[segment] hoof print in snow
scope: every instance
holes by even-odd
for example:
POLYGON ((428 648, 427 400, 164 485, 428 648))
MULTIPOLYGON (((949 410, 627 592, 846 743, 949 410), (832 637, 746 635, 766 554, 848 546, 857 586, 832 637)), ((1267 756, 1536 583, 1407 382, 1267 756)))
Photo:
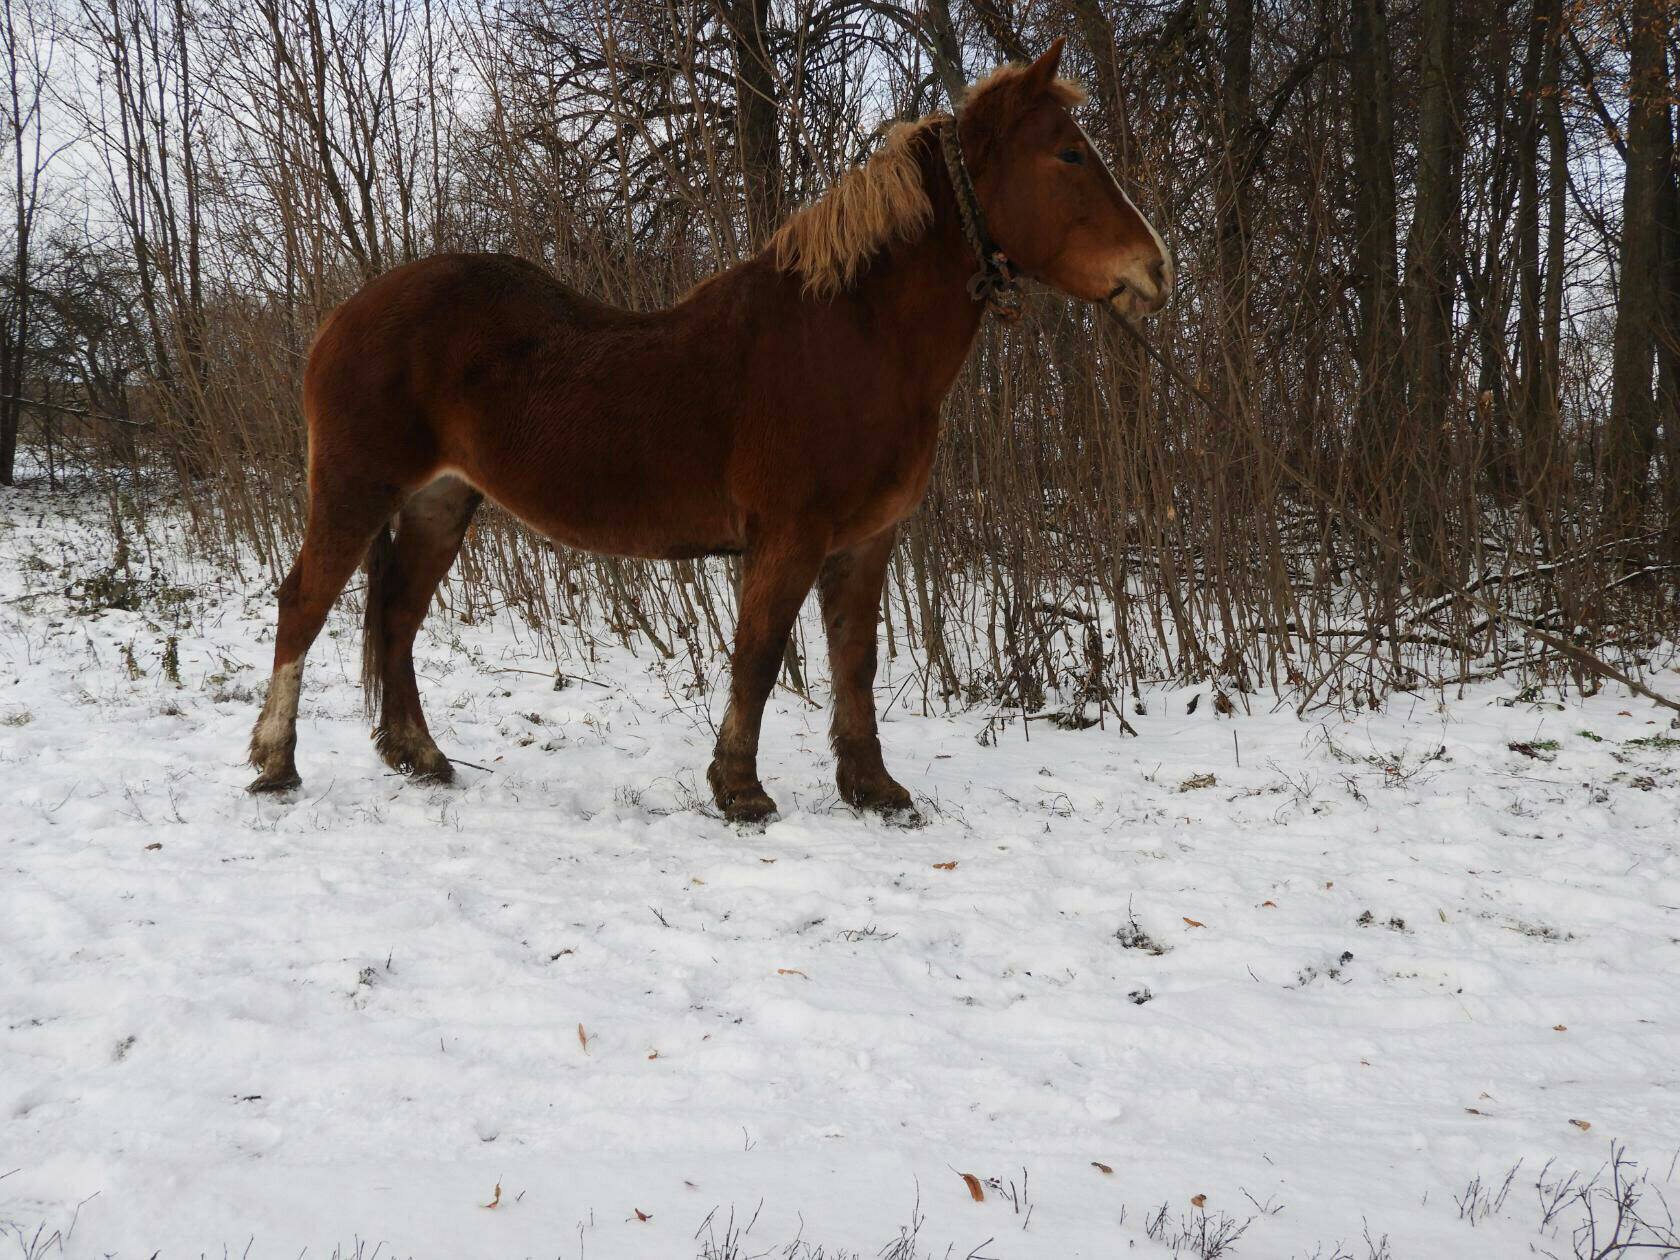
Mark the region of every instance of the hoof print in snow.
POLYGON ((1321 975, 1330 980, 1348 983, 1342 977, 1343 970, 1354 960, 1353 952, 1343 950, 1335 962, 1321 969, 1310 964, 1299 971, 1295 988, 1305 987, 1321 975))
POLYGON ((1163 956, 1170 947, 1158 942, 1143 929, 1129 910, 1128 921, 1115 931, 1115 938, 1124 949, 1139 949, 1152 956, 1163 956))
MULTIPOLYGON (((1382 925, 1393 931, 1404 932, 1408 930, 1405 920, 1399 916, 1390 916, 1382 925)), ((1363 927, 1377 926, 1379 922, 1371 911, 1365 910, 1356 920, 1356 925, 1363 927)))
POLYGON ((349 994, 352 1005, 358 1010, 364 1009, 368 1002, 371 991, 378 981, 378 974, 374 966, 365 966, 359 972, 356 985, 349 994))

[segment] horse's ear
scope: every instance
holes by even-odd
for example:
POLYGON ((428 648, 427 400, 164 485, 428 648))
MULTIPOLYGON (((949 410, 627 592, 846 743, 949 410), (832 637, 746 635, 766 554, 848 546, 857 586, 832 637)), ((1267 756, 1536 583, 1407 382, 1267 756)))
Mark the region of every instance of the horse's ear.
POLYGON ((1033 95, 1047 89, 1056 76, 1065 43, 1065 37, 1057 37, 1046 51, 1028 67, 1023 79, 1025 85, 1033 95))

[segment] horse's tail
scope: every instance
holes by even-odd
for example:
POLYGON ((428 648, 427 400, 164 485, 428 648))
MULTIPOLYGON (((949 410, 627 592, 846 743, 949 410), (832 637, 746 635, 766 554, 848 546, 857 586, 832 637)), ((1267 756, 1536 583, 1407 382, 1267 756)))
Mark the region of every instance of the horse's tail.
POLYGON ((384 628, 384 616, 396 560, 396 548, 390 528, 388 524, 382 526, 369 549, 365 564, 367 574, 363 634, 362 675, 366 711, 369 719, 377 721, 382 706, 386 650, 384 628))

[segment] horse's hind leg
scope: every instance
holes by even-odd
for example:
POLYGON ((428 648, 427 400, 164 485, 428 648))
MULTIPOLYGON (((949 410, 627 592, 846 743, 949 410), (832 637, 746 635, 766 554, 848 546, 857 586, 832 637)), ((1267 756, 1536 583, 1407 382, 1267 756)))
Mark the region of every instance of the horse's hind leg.
POLYGON ((376 717, 374 736, 379 753, 388 764, 423 781, 446 783, 453 780, 453 767, 434 742, 421 709, 413 661, 413 643, 435 591, 455 559, 482 495, 461 479, 445 475, 408 499, 396 519, 396 540, 376 543, 375 562, 370 568, 364 647, 364 680, 370 716, 376 717))
POLYGON ((273 672, 266 700, 252 733, 249 758, 259 773, 248 789, 253 792, 278 792, 300 785, 295 765, 296 722, 304 658, 322 628, 329 610, 399 501, 393 488, 341 487, 324 490, 313 486, 309 518, 301 551, 278 591, 278 613, 273 672))
POLYGON ((912 809, 910 793, 889 775, 883 762, 874 708, 873 686, 876 670, 881 593, 896 531, 889 530, 849 551, 835 553, 824 563, 818 588, 828 641, 833 688, 831 739, 837 762, 837 781, 842 797, 855 808, 874 810, 889 814, 912 809))

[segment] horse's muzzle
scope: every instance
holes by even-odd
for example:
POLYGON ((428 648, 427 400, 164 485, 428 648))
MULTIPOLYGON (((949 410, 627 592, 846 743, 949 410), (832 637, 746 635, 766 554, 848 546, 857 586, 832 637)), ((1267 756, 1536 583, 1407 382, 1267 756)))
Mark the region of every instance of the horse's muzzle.
POLYGON ((1158 312, 1166 303, 1172 291, 1173 277, 1171 265, 1165 258, 1159 256, 1146 265, 1133 265, 1108 294, 1107 302, 1122 314, 1133 318, 1158 312))

